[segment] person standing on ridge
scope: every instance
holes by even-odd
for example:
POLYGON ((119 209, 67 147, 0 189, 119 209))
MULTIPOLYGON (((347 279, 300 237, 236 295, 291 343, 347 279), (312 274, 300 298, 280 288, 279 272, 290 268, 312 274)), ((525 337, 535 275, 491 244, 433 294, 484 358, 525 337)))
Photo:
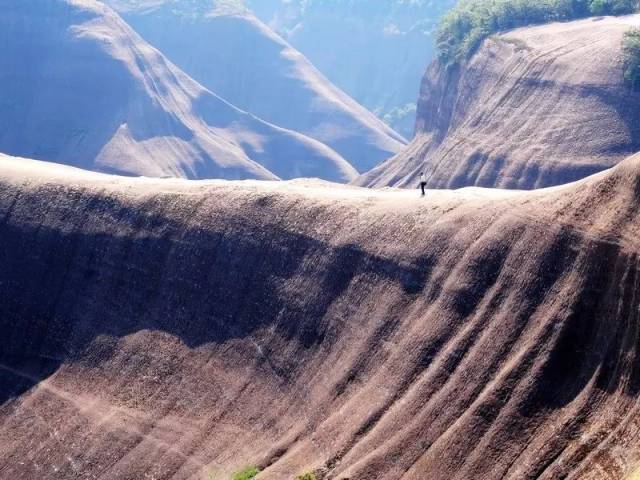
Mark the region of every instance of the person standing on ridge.
POLYGON ((420 175, 420 183, 419 185, 421 189, 422 195, 423 196, 425 196, 426 193, 425 190, 427 183, 423 172, 421 172, 420 175))

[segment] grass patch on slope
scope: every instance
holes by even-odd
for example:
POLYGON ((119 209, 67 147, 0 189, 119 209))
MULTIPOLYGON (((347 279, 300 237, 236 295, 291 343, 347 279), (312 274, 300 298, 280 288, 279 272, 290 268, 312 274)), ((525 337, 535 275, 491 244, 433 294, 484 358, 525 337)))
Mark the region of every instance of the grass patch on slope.
POLYGON ((317 480, 317 478, 315 474, 313 473, 307 473, 297 476, 295 480, 317 480))
POLYGON ((626 82, 633 90, 640 91, 640 28, 633 28, 625 34, 623 42, 624 62, 624 77, 626 82))
POLYGON ((246 468, 232 475, 232 480, 252 480, 260 473, 260 469, 256 467, 246 467, 246 468))

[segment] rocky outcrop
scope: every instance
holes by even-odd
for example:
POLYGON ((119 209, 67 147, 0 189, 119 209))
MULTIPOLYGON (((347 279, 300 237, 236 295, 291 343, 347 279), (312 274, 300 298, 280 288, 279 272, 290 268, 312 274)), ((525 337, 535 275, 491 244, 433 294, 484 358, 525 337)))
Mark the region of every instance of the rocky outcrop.
POLYGON ((144 41, 111 9, 94 0, 10 0, 0 4, 0 90, 0 152, 74 165, 89 169, 135 175, 198 178, 256 178, 269 179, 313 176, 344 182, 353 179, 358 172, 330 147, 301 134, 272 125, 233 106, 195 82, 144 41))
POLYGON ((119 178, 3 156, 0 161, 0 467, 3 478, 148 478, 167 479, 228 478, 229 472, 248 464, 260 465, 263 479, 289 479, 316 468, 329 478, 424 479, 626 479, 638 462, 639 348, 640 158, 631 158, 611 171, 565 187, 526 193, 467 190, 436 192, 422 200, 410 191, 381 192, 315 183, 201 182, 119 178))
POLYGON ((623 33, 633 26, 640 26, 640 15, 614 18, 598 18, 519 29, 487 39, 474 57, 463 66, 446 70, 436 62, 429 67, 423 82, 417 114, 416 137, 406 150, 360 177, 356 182, 361 185, 416 187, 420 172, 424 172, 430 188, 454 188, 472 185, 492 187, 530 189, 567 183, 608 168, 640 149, 640 93, 631 91, 623 82, 623 59, 621 50, 623 33))
POLYGON ((337 152, 359 172, 364 172, 403 149, 407 142, 402 137, 324 77, 305 57, 238 3, 221 1, 193 2, 188 0, 168 1, 160 0, 151 8, 145 0, 133 0, 123 5, 121 1, 107 0, 122 12, 125 19, 147 40, 194 79, 240 108, 250 112, 271 123, 300 133, 321 142, 337 152))

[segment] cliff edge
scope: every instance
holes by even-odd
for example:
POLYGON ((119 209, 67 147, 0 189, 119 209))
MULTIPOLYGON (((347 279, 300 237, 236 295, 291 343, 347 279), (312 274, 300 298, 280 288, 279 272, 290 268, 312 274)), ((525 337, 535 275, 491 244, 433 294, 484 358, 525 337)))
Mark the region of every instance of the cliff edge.
POLYGON ((416 137, 406 150, 358 178, 355 183, 359 185, 417 187, 419 173, 424 171, 429 188, 456 188, 471 185, 489 187, 532 189, 567 183, 609 168, 640 149, 640 93, 631 91, 623 82, 622 35, 633 26, 640 26, 640 14, 623 17, 608 17, 522 28, 489 38, 466 64, 446 71, 437 61, 430 66, 423 80, 417 113, 416 137))

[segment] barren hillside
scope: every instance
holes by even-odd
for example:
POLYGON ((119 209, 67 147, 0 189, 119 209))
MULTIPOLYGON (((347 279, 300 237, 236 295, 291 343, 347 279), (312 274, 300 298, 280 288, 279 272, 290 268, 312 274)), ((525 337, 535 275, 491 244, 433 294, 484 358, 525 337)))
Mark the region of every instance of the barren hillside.
POLYGON ((134 175, 198 178, 254 178, 269 179, 314 176, 336 181, 349 181, 358 174, 353 167, 329 147, 301 134, 274 126, 233 106, 195 82, 139 37, 114 11, 94 0, 10 0, 0 2, 0 143, 0 152, 80 166, 88 169, 134 175))
POLYGON ((455 0, 254 0, 244 1, 259 18, 285 38, 292 46, 301 52, 325 75, 336 85, 377 115, 408 139, 414 137, 415 111, 420 82, 426 65, 434 56, 434 38, 439 18, 455 4, 455 0))
POLYGON ((568 186, 528 193, 472 189, 431 192, 423 200, 410 191, 374 191, 307 181, 284 183, 123 179, 39 162, 1 157, 0 172, 0 477, 28 479, 223 478, 238 467, 254 463, 265 469, 259 478, 281 480, 317 468, 332 479, 624 479, 639 460, 639 293, 640 157, 631 158, 611 171, 568 186))
POLYGON ((121 1, 105 0, 120 10, 128 22, 148 41, 197 81, 237 106, 281 127, 293 130, 319 141, 336 151, 359 172, 365 172, 401 150, 406 145, 406 141, 374 115, 334 85, 323 75, 299 52, 244 8, 237 5, 242 2, 173 0, 169 2, 158 0, 159 5, 152 7, 144 0, 132 0, 123 5, 121 1))
POLYGON ((640 149, 640 93, 635 93, 623 84, 621 48, 623 33, 631 27, 640 25, 640 16, 596 18, 520 29, 489 38, 472 59, 464 66, 444 71, 437 62, 431 65, 424 78, 418 107, 416 137, 407 149, 359 178, 355 183, 371 186, 416 186, 420 172, 424 171, 430 188, 453 188, 471 185, 490 187, 531 189, 567 183, 608 168, 640 149))

